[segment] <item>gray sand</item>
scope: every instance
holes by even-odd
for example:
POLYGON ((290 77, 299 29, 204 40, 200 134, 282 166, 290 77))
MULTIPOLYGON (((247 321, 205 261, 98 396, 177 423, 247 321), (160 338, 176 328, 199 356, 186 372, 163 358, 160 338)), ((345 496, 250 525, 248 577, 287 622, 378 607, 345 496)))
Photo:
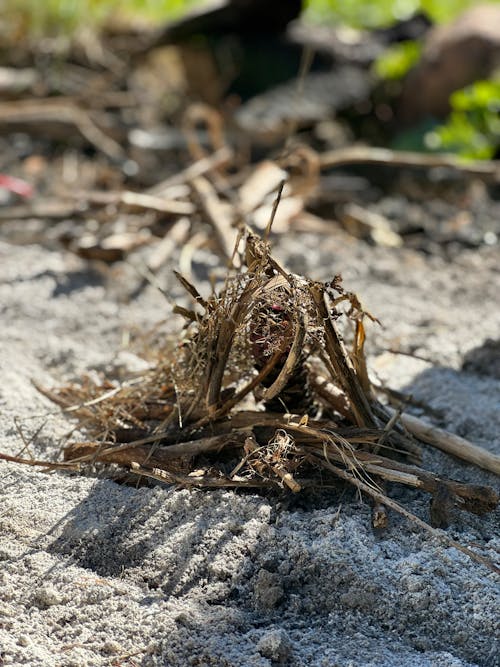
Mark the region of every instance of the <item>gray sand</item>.
MULTIPOLYGON (((370 526, 370 507, 352 492, 333 490, 314 497, 178 490, 162 487, 134 489, 103 479, 75 477, 0 462, 0 665, 94 666, 109 665, 319 666, 488 667, 500 665, 498 637, 500 600, 498 577, 394 514, 385 538, 375 537, 370 526)), ((405 250, 369 249, 340 235, 319 243, 311 237, 289 238, 279 254, 289 259, 288 265, 324 279, 342 270, 346 285, 359 293, 366 307, 382 319, 385 329, 371 328, 371 367, 377 377, 429 404, 434 422, 500 453, 500 379, 483 368, 461 371, 463 357, 490 337, 498 341, 500 329, 498 248, 465 251, 452 265, 405 250), (429 361, 393 355, 384 348, 411 349, 429 361)), ((23 447, 14 418, 28 440, 42 426, 30 449, 37 456, 54 456, 73 424, 31 385, 32 378, 47 386, 74 378, 89 368, 139 364, 131 352, 120 350, 124 331, 151 326, 170 313, 164 298, 150 286, 133 302, 126 298, 138 280, 131 267, 115 268, 106 275, 72 256, 36 246, 15 246, 0 242, 0 408, 1 450, 16 454, 23 447)), ((499 557, 498 512, 483 518, 458 514, 447 533, 464 544, 474 542, 489 558, 499 557)), ((425 464, 454 478, 497 485, 498 479, 426 448, 425 464)), ((428 497, 396 487, 390 493, 422 518, 427 518, 428 497)))

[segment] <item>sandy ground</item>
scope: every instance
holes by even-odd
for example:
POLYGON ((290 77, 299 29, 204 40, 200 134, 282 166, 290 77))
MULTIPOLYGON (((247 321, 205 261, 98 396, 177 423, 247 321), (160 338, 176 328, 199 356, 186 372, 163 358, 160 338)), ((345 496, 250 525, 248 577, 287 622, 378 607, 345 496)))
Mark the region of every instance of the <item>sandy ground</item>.
MULTIPOLYGON (((313 666, 490 667, 500 666, 498 577, 395 515, 384 538, 374 536, 370 526, 370 506, 351 493, 332 490, 317 496, 267 496, 219 491, 188 491, 162 487, 134 489, 103 479, 45 473, 0 461, 0 665, 88 666, 115 665, 313 666)), ((371 328, 371 366, 377 377, 427 403, 429 419, 493 451, 500 452, 500 381, 491 358, 461 370, 465 355, 473 359, 486 340, 500 337, 500 267, 498 247, 464 251, 453 263, 407 250, 372 248, 338 235, 325 240, 307 236, 290 237, 276 249, 291 267, 324 279, 342 270, 346 286, 359 292, 366 307, 381 318, 384 329, 371 328), (427 362, 385 351, 395 347, 426 357, 427 362)), ((32 379, 48 385, 76 377, 90 367, 132 366, 139 361, 123 347, 124 333, 169 317, 169 304, 152 286, 130 300, 137 277, 130 267, 118 267, 106 275, 69 254, 37 246, 0 243, 0 449, 13 453, 22 450, 21 430, 35 455, 54 456, 73 424, 33 388, 32 379)), ((497 512, 485 518, 457 514, 448 534, 463 543, 471 543, 494 560, 500 546, 497 512)), ((426 449, 425 464, 456 478, 497 485, 497 478, 426 449)), ((393 488, 391 494, 422 518, 427 518, 427 498, 415 492, 393 488)), ((160 278, 171 289, 170 269, 160 278)))

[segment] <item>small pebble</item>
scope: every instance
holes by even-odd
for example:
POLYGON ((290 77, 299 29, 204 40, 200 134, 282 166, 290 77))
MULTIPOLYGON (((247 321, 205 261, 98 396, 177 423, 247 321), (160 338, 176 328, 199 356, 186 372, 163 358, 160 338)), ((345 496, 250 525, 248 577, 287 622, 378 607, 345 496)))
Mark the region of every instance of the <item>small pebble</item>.
POLYGON ((112 655, 116 654, 123 653, 123 651, 119 643, 110 639, 103 644, 102 651, 107 654, 112 655))
POLYGON ((262 636, 257 645, 257 649, 262 656, 279 663, 283 664, 289 658, 291 651, 291 642, 286 632, 281 629, 278 629, 267 632, 262 636))

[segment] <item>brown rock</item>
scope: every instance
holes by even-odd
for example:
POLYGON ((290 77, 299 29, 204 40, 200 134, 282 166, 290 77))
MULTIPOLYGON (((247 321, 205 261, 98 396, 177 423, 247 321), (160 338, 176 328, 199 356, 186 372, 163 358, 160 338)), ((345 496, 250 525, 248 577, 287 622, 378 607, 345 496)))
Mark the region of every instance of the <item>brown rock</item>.
POLYGON ((500 64, 500 4, 484 4, 472 8, 465 12, 452 23, 434 28, 428 35, 420 62, 408 75, 404 83, 401 98, 400 115, 404 122, 411 123, 429 115, 443 118, 449 111, 449 98, 452 92, 468 85, 477 80, 489 77, 500 64))

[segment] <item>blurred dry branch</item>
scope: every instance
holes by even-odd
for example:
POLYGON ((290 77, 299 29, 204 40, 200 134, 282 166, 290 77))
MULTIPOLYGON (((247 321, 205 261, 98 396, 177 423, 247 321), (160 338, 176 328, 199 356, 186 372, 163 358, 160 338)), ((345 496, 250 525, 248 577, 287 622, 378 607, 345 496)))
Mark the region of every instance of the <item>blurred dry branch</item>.
POLYGON ((64 132, 68 138, 75 130, 96 149, 103 152, 106 156, 113 160, 121 161, 125 159, 125 152, 120 144, 99 127, 97 123, 92 119, 90 112, 75 104, 72 99, 49 99, 25 100, 0 103, 0 126, 8 129, 13 127, 27 129, 37 132, 50 133, 54 127, 58 137, 64 132))
POLYGON ((397 167, 422 168, 426 169, 443 167, 467 174, 497 181, 500 181, 500 163, 496 161, 466 161, 451 154, 429 154, 407 151, 395 151, 383 148, 377 148, 365 146, 355 146, 343 149, 337 149, 320 155, 320 161, 322 169, 329 169, 335 167, 353 164, 382 165, 397 167))

